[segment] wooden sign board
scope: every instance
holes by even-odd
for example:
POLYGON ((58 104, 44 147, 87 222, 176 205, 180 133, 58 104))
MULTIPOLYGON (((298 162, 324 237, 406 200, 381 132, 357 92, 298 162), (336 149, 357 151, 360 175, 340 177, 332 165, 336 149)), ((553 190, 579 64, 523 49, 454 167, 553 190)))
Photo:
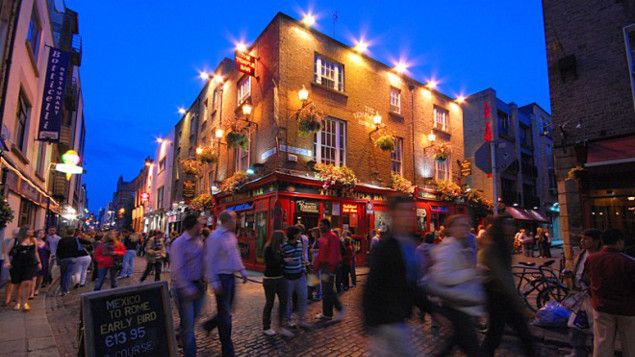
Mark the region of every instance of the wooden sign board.
POLYGON ((235 62, 237 70, 250 76, 255 76, 256 62, 256 57, 250 55, 246 53, 238 51, 235 51, 235 62))
POLYGON ((167 282, 154 282, 133 286, 81 294, 81 305, 82 321, 84 328, 84 355, 89 357, 98 356, 177 356, 177 351, 167 282))

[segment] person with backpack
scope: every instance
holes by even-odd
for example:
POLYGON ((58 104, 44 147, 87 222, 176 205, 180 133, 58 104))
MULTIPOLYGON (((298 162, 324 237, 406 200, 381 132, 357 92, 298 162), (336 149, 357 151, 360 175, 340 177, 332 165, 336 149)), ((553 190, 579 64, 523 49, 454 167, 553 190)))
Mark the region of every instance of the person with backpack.
POLYGON ((145 243, 145 256, 147 260, 147 264, 143 274, 140 280, 141 283, 146 279, 149 273, 154 269, 155 276, 153 280, 160 281, 161 277, 162 262, 165 257, 166 253, 164 236, 163 232, 157 230, 152 232, 149 236, 149 238, 145 243))

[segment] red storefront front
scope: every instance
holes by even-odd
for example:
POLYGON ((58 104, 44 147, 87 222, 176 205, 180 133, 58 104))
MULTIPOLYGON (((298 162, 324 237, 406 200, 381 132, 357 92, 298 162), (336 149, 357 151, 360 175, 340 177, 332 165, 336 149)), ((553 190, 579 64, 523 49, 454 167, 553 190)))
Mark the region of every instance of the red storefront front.
MULTIPOLYGON (((236 211, 238 218, 238 239, 242 257, 247 268, 260 271, 264 270, 264 245, 271 232, 299 223, 303 224, 307 229, 317 227, 320 218, 330 218, 333 227, 350 231, 357 252, 356 259, 358 266, 367 264, 369 243, 373 230, 386 224, 388 218, 386 197, 394 190, 384 187, 362 184, 358 184, 353 191, 345 194, 339 189, 323 189, 320 181, 307 175, 275 172, 245 184, 236 194, 222 193, 216 195, 216 213, 226 209, 236 211)), ((419 198, 415 192, 417 200, 418 228, 422 233, 429 230, 431 222, 437 227, 445 220, 446 215, 464 211, 464 207, 448 202, 433 201, 427 198, 419 198)))

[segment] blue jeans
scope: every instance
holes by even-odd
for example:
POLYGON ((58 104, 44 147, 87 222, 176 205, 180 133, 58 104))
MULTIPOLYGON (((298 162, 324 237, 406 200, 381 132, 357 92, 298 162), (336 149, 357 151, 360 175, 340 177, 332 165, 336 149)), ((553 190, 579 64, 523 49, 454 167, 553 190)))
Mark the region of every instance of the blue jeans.
POLYGON ((197 287, 200 293, 196 299, 188 299, 184 297, 182 289, 175 289, 175 293, 180 320, 179 329, 179 335, 183 342, 184 357, 196 356, 196 352, 197 350, 194 326, 196 318, 200 313, 205 301, 205 291, 203 290, 202 285, 197 287))
POLYGON ((104 268, 99 267, 97 270, 97 277, 94 290, 96 291, 101 290, 107 273, 110 275, 111 287, 112 288, 116 288, 117 286, 116 273, 116 267, 104 268))
POLYGON ((297 294, 297 304, 298 317, 300 322, 305 322, 307 307, 307 286, 306 275, 302 275, 300 278, 293 280, 287 279, 285 278, 287 286, 287 302, 288 300, 286 315, 286 322, 288 323, 290 319, 293 308, 292 297, 294 293, 297 294))
POLYGON ((215 296, 217 305, 217 314, 211 319, 204 323, 210 328, 218 327, 219 331, 219 336, 222 348, 222 357, 230 357, 234 356, 234 346, 231 338, 232 322, 232 316, 231 316, 234 297, 235 295, 235 277, 231 274, 219 274, 218 276, 223 290, 222 294, 215 296))
POLYGON ((59 261, 61 274, 60 278, 61 292, 66 294, 69 290, 68 286, 69 286, 70 281, 74 268, 75 258, 64 258, 59 261))
POLYGON ((131 277, 134 272, 134 261, 136 254, 136 250, 126 250, 124 257, 123 256, 122 269, 120 275, 120 276, 125 277, 131 277))

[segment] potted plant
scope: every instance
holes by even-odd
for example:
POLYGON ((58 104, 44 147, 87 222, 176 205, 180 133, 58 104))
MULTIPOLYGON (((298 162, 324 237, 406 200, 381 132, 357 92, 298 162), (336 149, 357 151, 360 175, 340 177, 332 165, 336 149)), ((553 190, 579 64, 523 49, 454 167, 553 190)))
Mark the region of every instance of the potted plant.
POLYGON ((332 186, 339 186, 347 190, 354 188, 357 183, 357 179, 352 169, 345 166, 336 166, 328 164, 317 163, 315 166, 317 172, 316 176, 323 182, 323 187, 325 190, 332 186))
POLYGON ((317 132, 321 129, 321 123, 323 118, 323 114, 321 113, 313 103, 307 105, 298 111, 297 115, 298 125, 298 129, 299 135, 304 137, 308 136, 317 132))
POLYGON ((460 186, 453 182, 448 180, 435 181, 437 191, 443 200, 448 201, 453 201, 460 197, 462 193, 460 186))
POLYGON ((6 200, 3 196, 0 196, 0 229, 1 229, 5 228, 8 223, 12 222, 14 218, 14 214, 10 206, 6 200))
POLYGON ((383 151, 387 151, 389 152, 394 151, 395 145, 395 141, 393 136, 388 134, 384 134, 377 138, 374 143, 377 147, 383 151))
POLYGON ((236 171, 234 174, 223 181, 220 187, 220 190, 226 192, 234 192, 242 185, 246 182, 248 177, 246 171, 236 171))
POLYGON ((184 173, 194 175, 198 175, 200 171, 200 162, 196 160, 192 159, 184 159, 186 160, 181 160, 180 163, 182 169, 184 173))
POLYGON ((411 194, 413 193, 415 188, 410 181, 405 178, 402 176, 396 173, 391 173, 391 188, 396 191, 407 194, 411 194))
POLYGON ((450 144, 446 143, 441 143, 434 146, 435 157, 434 155, 435 160, 439 161, 443 161, 447 160, 448 157, 451 149, 450 144))
POLYGON ((227 143, 228 147, 235 148, 241 148, 245 150, 248 148, 249 142, 247 136, 243 132, 236 130, 231 130, 226 136, 227 143))
POLYGON ((214 163, 218 161, 218 155, 216 151, 214 150, 212 146, 203 146, 198 154, 198 157, 201 162, 206 163, 214 163))

